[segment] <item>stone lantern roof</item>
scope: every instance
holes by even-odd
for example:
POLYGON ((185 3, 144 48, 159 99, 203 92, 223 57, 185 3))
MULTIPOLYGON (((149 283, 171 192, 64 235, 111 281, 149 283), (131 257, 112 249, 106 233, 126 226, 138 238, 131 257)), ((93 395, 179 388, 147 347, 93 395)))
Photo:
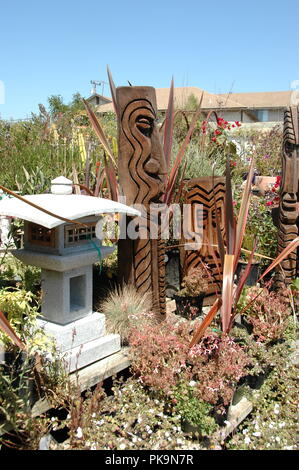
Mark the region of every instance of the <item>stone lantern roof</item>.
MULTIPOLYGON (((51 194, 27 195, 24 198, 48 211, 70 220, 76 220, 90 216, 98 216, 104 214, 118 213, 125 214, 132 216, 139 216, 141 212, 124 204, 116 202, 112 200, 91 196, 70 194, 72 182, 63 177, 59 177, 51 182, 51 194)), ((66 222, 47 214, 14 197, 5 199, 0 202, 0 215, 9 216, 22 219, 51 229, 56 227, 66 222)))

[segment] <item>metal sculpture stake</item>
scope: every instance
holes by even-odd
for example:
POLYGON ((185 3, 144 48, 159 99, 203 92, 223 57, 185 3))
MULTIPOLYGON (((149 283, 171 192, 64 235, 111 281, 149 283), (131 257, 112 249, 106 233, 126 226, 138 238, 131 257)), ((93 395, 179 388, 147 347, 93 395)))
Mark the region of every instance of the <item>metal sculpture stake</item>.
MULTIPOLYGON (((119 241, 118 259, 120 278, 126 282, 133 282, 140 293, 152 293, 153 312, 164 315, 166 311, 165 304, 165 264, 164 260, 165 252, 164 242, 161 238, 161 228, 159 210, 153 209, 153 205, 157 205, 162 202, 162 196, 165 190, 164 185, 164 177, 166 173, 166 163, 156 123, 156 117, 157 111, 155 89, 151 87, 118 87, 116 91, 116 99, 118 107, 118 136, 119 154, 118 163, 119 181, 123 194, 126 198, 126 204, 142 205, 144 209, 142 216, 135 220, 137 237, 134 241, 128 238, 119 241)), ((127 225, 131 224, 128 219, 127 225)))
MULTIPOLYGON (((217 209, 217 213, 222 233, 224 233, 224 212, 225 190, 225 177, 215 177, 213 182, 213 177, 203 177, 201 178, 191 179, 186 182, 183 198, 184 204, 190 204, 193 209, 196 204, 202 204, 202 218, 199 220, 192 219, 191 228, 191 232, 202 232, 202 245, 199 250, 185 250, 183 246, 180 250, 181 263, 183 277, 187 274, 190 269, 199 266, 202 262, 208 265, 210 271, 209 286, 205 298, 205 304, 214 302, 212 298, 221 289, 222 271, 220 256, 218 250, 218 243, 215 206, 217 209)), ((193 242, 185 235, 181 243, 189 245, 193 242)))
MULTIPOLYGON (((298 162, 299 152, 299 123, 298 116, 299 108, 293 107, 285 110, 284 121, 283 148, 282 159, 282 178, 280 199, 279 216, 278 247, 280 253, 294 238, 298 236, 298 224, 297 226, 298 217, 297 210, 299 166, 298 162)), ((283 283, 289 284, 299 275, 298 256, 298 251, 294 250, 281 264, 276 273, 276 281, 279 287, 283 283)))

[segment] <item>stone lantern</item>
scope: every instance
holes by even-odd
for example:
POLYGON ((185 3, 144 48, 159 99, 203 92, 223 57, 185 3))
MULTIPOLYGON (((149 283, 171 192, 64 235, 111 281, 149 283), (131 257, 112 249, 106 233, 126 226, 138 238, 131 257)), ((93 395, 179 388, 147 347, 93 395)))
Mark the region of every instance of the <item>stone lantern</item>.
POLYGON ((42 303, 41 311, 42 319, 37 320, 45 331, 54 337, 68 364, 70 372, 113 354, 121 348, 119 335, 105 335, 105 315, 92 311, 92 265, 102 260, 114 251, 114 247, 102 246, 101 240, 97 238, 97 223, 104 214, 122 213, 137 217, 140 212, 130 207, 111 200, 89 196, 72 194, 72 181, 60 176, 51 182, 51 194, 46 194, 23 196, 26 200, 64 218, 75 221, 81 224, 66 222, 45 213, 16 198, 6 199, 0 202, 0 215, 16 217, 24 220, 24 248, 12 251, 13 255, 26 264, 41 267, 42 303))

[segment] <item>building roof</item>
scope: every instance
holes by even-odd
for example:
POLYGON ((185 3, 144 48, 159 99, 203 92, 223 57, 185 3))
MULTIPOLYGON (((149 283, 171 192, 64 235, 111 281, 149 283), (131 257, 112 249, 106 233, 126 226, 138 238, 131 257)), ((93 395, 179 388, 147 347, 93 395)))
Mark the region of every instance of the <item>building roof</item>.
MULTIPOLYGON (((30 195, 24 196, 25 199, 55 214, 71 220, 77 220, 84 217, 112 213, 122 213, 134 216, 139 216, 140 212, 133 208, 123 204, 107 199, 90 196, 79 195, 38 194, 40 195, 30 195)), ((14 197, 12 198, 6 198, 0 201, 0 215, 10 216, 22 219, 51 229, 66 222, 49 215, 14 197)))
POLYGON ((108 101, 106 102, 109 103, 112 101, 111 98, 106 97, 97 93, 95 93, 93 94, 87 98, 86 97, 86 101, 90 102, 93 98, 97 97, 102 100, 104 101, 108 101))
MULTIPOLYGON (((229 97, 228 96, 212 94, 197 87, 178 87, 174 89, 174 104, 176 108, 184 109, 191 94, 194 95, 199 102, 203 93, 202 109, 220 109, 224 108, 229 109, 237 109, 244 108, 244 105, 240 104, 229 97)), ((166 110, 168 105, 169 93, 169 88, 156 88, 157 107, 159 111, 166 110)), ((103 105, 99 105, 96 110, 99 112, 114 112, 113 103, 108 103, 103 105)))
POLYGON ((241 106, 253 109, 262 108, 282 108, 291 106, 291 97, 292 91, 279 91, 275 92, 263 92, 241 93, 234 93, 218 95, 224 97, 228 97, 234 101, 240 102, 241 106))
MULTIPOLYGON (((247 109, 284 108, 291 105, 291 97, 292 91, 263 92, 241 93, 213 94, 201 89, 197 87, 178 87, 174 89, 174 98, 175 108, 184 109, 190 95, 194 95, 200 102, 202 92, 204 92, 202 107, 203 110, 216 109, 214 110, 228 109, 232 110, 237 109, 247 109)), ((157 88, 156 90, 157 104, 158 111, 166 110, 168 105, 169 92, 169 88, 157 88)), ((97 106, 97 112, 113 112, 114 110, 112 102, 97 106)))

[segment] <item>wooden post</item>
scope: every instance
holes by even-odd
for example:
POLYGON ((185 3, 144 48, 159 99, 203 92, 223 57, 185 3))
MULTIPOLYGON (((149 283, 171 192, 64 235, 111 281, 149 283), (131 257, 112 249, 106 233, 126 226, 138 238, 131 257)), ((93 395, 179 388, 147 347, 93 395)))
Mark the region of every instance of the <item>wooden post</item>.
MULTIPOLYGON (((282 177, 280 197, 279 216, 278 245, 279 254, 292 240, 298 236, 298 216, 297 212, 298 190, 299 165, 298 161, 299 155, 299 122, 298 118, 299 108, 295 107, 291 107, 286 110, 284 116, 283 150, 282 153, 282 177)), ((299 275, 298 256, 298 250, 296 249, 281 263, 276 272, 276 282, 278 286, 284 284, 289 284, 299 275)))
MULTIPOLYGON (((120 276, 123 282, 133 282, 140 293, 152 293, 152 301, 153 311, 158 314, 165 315, 165 264, 164 260, 165 250, 164 242, 161 238, 161 227, 160 218, 152 206, 162 203, 162 197, 165 190, 164 180, 167 169, 164 155, 156 122, 157 112, 155 89, 151 87, 120 87, 115 90, 118 109, 118 138, 119 154, 118 163, 119 181, 123 195, 126 197, 125 203, 129 205, 142 205, 143 213, 141 217, 135 219, 136 228, 140 234, 136 240, 125 239, 119 241, 118 259, 120 276), (149 231, 156 232, 157 236, 154 239, 149 231)), ((127 220, 127 228, 131 221, 127 220)))
MULTIPOLYGON (((224 233, 224 213, 225 191, 225 177, 214 177, 214 187, 212 177, 203 177, 191 179, 186 181, 183 196, 183 204, 190 204, 193 209, 195 204, 202 204, 202 218, 195 220, 193 215, 192 222, 190 228, 191 232, 200 232, 202 229, 202 247, 198 250, 185 250, 184 246, 180 248, 180 254, 182 270, 182 275, 185 276, 191 268, 199 266, 202 262, 208 265, 212 277, 209 281, 209 287, 205 297, 205 304, 213 303, 213 298, 217 292, 221 292, 222 270, 220 256, 218 249, 218 242, 216 221, 215 208, 217 206, 217 213, 223 235, 224 233)), ((186 235, 182 237, 181 244, 188 244, 193 242, 186 235)))

